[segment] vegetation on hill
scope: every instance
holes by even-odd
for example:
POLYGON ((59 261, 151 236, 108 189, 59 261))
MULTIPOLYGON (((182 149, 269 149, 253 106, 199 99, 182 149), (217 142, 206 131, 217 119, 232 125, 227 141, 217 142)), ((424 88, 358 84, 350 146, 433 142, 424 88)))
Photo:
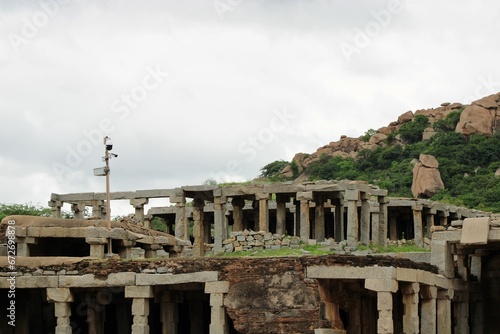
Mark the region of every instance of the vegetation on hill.
MULTIPOLYGON (((477 135, 465 136, 455 132, 455 128, 460 118, 460 110, 451 113, 443 120, 436 121, 432 125, 436 133, 432 138, 423 142, 422 137, 423 130, 430 125, 427 117, 420 115, 416 116, 412 122, 405 123, 396 135, 391 135, 386 138, 385 145, 373 150, 366 149, 360 152, 355 159, 324 155, 318 160, 309 165, 304 174, 312 180, 325 179, 343 180, 341 179, 363 180, 388 190, 390 196, 412 197, 411 188, 413 177, 413 161, 418 158, 421 153, 432 155, 438 160, 440 173, 446 189, 441 191, 431 198, 433 200, 487 211, 500 212, 500 177, 495 176, 495 171, 500 168, 500 132, 492 136, 477 135)), ((359 139, 367 142, 374 133, 372 129, 359 139)), ((272 180, 282 180, 278 172, 267 176, 272 180)), ((267 165, 261 169, 267 172, 275 170, 266 168, 279 164, 275 162, 267 165)))

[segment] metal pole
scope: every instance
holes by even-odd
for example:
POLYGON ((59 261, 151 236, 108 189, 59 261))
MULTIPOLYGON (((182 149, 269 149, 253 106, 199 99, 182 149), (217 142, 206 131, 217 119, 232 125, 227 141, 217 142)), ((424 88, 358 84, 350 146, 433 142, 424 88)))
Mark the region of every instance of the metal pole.
MULTIPOLYGON (((110 185, 109 176, 110 172, 109 165, 109 152, 105 145, 105 152, 106 174, 106 214, 107 226, 110 231, 111 231, 110 207, 110 185)), ((108 242, 108 253, 112 255, 112 240, 110 235, 108 242)))

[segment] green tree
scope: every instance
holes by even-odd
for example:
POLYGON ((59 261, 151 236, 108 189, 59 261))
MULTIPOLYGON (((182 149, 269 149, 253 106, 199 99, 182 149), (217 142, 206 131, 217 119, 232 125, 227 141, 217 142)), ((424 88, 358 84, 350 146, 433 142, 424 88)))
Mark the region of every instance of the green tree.
POLYGON ((401 135, 401 139, 406 143, 415 143, 421 141, 423 132, 425 128, 429 126, 429 121, 427 117, 423 115, 418 115, 413 118, 413 120, 402 125, 399 130, 399 134, 401 135))
POLYGON ((261 173, 260 176, 270 178, 276 176, 288 165, 289 165, 289 162, 282 160, 276 160, 276 161, 269 163, 260 169, 261 173))
POLYGON ((51 208, 42 207, 38 205, 34 205, 30 203, 22 204, 7 204, 3 203, 5 204, 0 204, 0 221, 7 216, 14 215, 20 215, 41 216, 45 216, 47 217, 51 215, 51 208))

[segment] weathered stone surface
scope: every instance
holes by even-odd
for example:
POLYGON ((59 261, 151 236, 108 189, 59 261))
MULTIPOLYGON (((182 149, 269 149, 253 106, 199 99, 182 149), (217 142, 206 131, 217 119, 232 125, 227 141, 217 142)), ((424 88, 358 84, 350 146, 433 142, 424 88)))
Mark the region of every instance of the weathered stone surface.
POLYGON ((464 109, 461 114, 460 120, 456 127, 455 131, 461 133, 465 135, 477 134, 491 135, 495 127, 495 121, 496 111, 493 109, 487 109, 480 105, 476 104, 472 104, 464 109))
POLYGON ((480 218, 466 218, 463 223, 462 232, 460 242, 462 244, 487 244, 490 228, 490 217, 482 217, 480 218))
POLYGON ((398 124, 402 124, 411 121, 413 118, 413 112, 411 111, 407 111, 399 116, 397 122, 398 124))
POLYGON ((415 165, 413 169, 413 174, 412 193, 415 198, 423 197, 428 198, 433 196, 439 190, 444 188, 444 184, 441 178, 440 172, 437 168, 438 164, 437 160, 433 157, 429 155, 425 155, 421 154, 420 157, 421 160, 417 163, 415 165), (435 167, 427 167, 429 166, 437 166, 435 167))

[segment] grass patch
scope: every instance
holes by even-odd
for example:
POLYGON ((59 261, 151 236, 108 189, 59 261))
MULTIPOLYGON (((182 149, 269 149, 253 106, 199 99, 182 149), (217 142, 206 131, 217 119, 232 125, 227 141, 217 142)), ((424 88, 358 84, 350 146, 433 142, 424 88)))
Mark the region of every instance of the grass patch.
POLYGON ((393 253, 416 252, 429 252, 430 250, 428 249, 416 246, 416 245, 411 244, 409 245, 400 245, 402 246, 394 245, 385 246, 377 245, 373 245, 367 246, 363 245, 359 245, 356 250, 363 251, 367 250, 371 250, 375 253, 393 253))

